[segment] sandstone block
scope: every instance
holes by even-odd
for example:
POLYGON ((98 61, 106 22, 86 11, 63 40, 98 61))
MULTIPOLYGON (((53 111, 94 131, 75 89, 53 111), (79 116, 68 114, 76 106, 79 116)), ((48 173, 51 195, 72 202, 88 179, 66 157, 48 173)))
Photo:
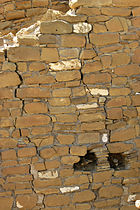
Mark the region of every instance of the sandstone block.
POLYGON ((43 0, 37 1, 39 0, 33 0, 32 4, 34 8, 35 7, 41 7, 46 6, 44 7, 48 6, 49 2, 48 0, 43 0))
POLYGON ((81 113, 79 117, 79 120, 82 122, 87 122, 96 121, 100 121, 105 120, 105 116, 104 113, 101 112, 97 113, 99 112, 95 113, 91 113, 93 114, 89 113, 81 113))
POLYGON ((73 59, 76 58, 74 59, 78 58, 79 54, 79 50, 76 48, 69 48, 65 49, 60 49, 59 51, 61 61, 62 60, 73 59))
POLYGON ((21 158, 28 157, 32 157, 36 155, 36 151, 35 147, 30 147, 32 148, 23 148, 18 150, 18 157, 21 158))
POLYGON ((107 30, 106 26, 101 24, 96 24, 96 23, 93 25, 93 29, 94 33, 102 33, 107 32, 107 30))
POLYGON ((119 19, 120 18, 115 17, 110 20, 106 22, 106 24, 108 31, 112 32, 116 32, 123 31, 123 28, 121 23, 119 19))
POLYGON ((57 42, 57 37, 54 35, 46 34, 42 34, 40 35, 39 36, 39 43, 42 44, 56 44, 57 42))
POLYGON ((40 29, 41 33, 54 34, 65 34, 65 33, 67 34, 72 32, 72 25, 64 21, 60 20, 54 20, 56 21, 46 22, 41 22, 40 29))
POLYGON ((74 136, 72 135, 58 134, 57 138, 60 144, 72 144, 75 140, 74 136))
POLYGON ((94 182, 104 182, 110 180, 112 175, 112 171, 105 171, 103 172, 98 172, 93 174, 93 178, 94 182))
POLYGON ((82 51, 80 55, 80 58, 83 60, 94 59, 92 58, 96 57, 96 52, 92 49, 86 49, 82 50, 82 51))
POLYGON ((14 201, 12 197, 0 197, 1 210, 12 209, 13 204, 13 200, 14 201))
POLYGON ((56 118, 57 122, 64 123, 69 122, 67 123, 72 123, 77 122, 77 115, 73 114, 59 114, 61 115, 56 115, 56 118))
POLYGON ((114 207, 110 208, 109 207, 119 205, 120 203, 120 199, 115 198, 113 199, 99 200, 94 202, 95 207, 98 208, 103 208, 108 207, 107 209, 110 210, 117 210, 117 208, 112 208, 114 207))
POLYGON ((58 107, 61 106, 66 106, 70 105, 70 99, 68 98, 53 98, 49 99, 49 104, 52 106, 58 107))
POLYGON ((112 107, 116 107, 125 106, 125 105, 130 106, 131 102, 130 98, 128 97, 122 97, 124 96, 120 97, 113 98, 109 101, 107 102, 107 106, 108 108, 112 107))
POLYGON ((16 123, 16 127, 19 128, 26 128, 34 126, 48 125, 50 121, 50 117, 49 116, 41 115, 28 115, 30 116, 26 116, 18 117, 16 123))
POLYGON ((78 48, 80 47, 84 47, 86 42, 85 37, 86 36, 81 36, 73 34, 69 35, 62 35, 61 38, 61 47, 74 47, 78 48))
POLYGON ((3 72, 1 73, 0 74, 0 82, 1 80, 0 84, 0 88, 7 87, 11 87, 19 85, 21 82, 19 77, 17 73, 13 72, 3 72))
POLYGON ((98 73, 96 74, 90 74, 84 75, 84 78, 83 79, 84 83, 89 84, 104 83, 110 83, 111 82, 111 78, 110 74, 106 73, 98 73))
POLYGON ((33 75, 35 76, 25 78, 24 81, 24 83, 28 85, 39 84, 50 84, 55 83, 55 78, 53 76, 49 75, 33 75))
POLYGON ((2 173, 4 176, 11 175, 15 175, 20 174, 18 175, 27 174, 29 173, 29 166, 15 166, 17 167, 4 168, 2 169, 2 173))
POLYGON ((40 152, 40 156, 45 159, 49 159, 56 156, 56 150, 55 152, 54 148, 44 148, 46 149, 42 149, 40 152))
POLYGON ((140 106, 140 95, 134 95, 136 96, 132 96, 132 105, 135 106, 140 106))
POLYGON ((127 170, 115 171, 114 176, 117 177, 129 178, 130 177, 139 177, 139 172, 133 169, 129 169, 131 170, 127 170))
POLYGON ((130 127, 131 128, 127 128, 112 132, 111 135, 111 139, 110 140, 111 142, 120 141, 126 141, 132 139, 136 137, 135 129, 130 127))
POLYGON ((15 11, 10 11, 6 13, 6 20, 13 20, 23 18, 25 17, 25 11, 23 10, 17 10, 15 11))
POLYGON ((26 9, 31 8, 31 2, 29 1, 19 1, 21 2, 16 2, 16 8, 20 10, 22 9, 26 9))
POLYGON ((107 147, 110 153, 120 153, 128 151, 132 149, 133 148, 133 144, 127 144, 120 142, 122 143, 119 142, 117 143, 115 143, 107 144, 107 147))
POLYGON ((54 169, 59 167, 60 166, 60 162, 56 159, 54 160, 49 160, 45 161, 46 170, 47 169, 54 169))
POLYGON ((99 134, 100 133, 94 133, 96 132, 92 133, 88 133, 80 134, 78 137, 78 143, 81 144, 86 144, 91 143, 89 144, 94 143, 100 142, 99 141, 99 137, 100 139, 99 134))
POLYGON ((110 88, 110 95, 113 96, 120 96, 118 95, 122 96, 126 96, 130 94, 131 92, 132 91, 128 88, 110 88))
POLYGON ((137 0, 126 1, 120 0, 113 0, 113 6, 122 7, 131 7, 140 6, 140 2, 137 0))
POLYGON ((69 165, 73 165, 73 164, 78 162, 80 159, 79 157, 75 156, 63 156, 61 159, 61 163, 64 164, 69 165))
POLYGON ((100 15, 100 11, 99 8, 95 8, 85 7, 79 7, 81 8, 77 9, 76 14, 80 14, 90 16, 96 15, 100 15))
POLYGON ((87 73, 99 71, 102 69, 102 66, 100 62, 98 61, 96 61, 92 63, 86 63, 82 69, 82 73, 87 73))
POLYGON ((123 8, 111 7, 112 8, 108 7, 105 7, 101 9, 101 13, 105 15, 114 16, 129 16, 131 12, 131 10, 127 8, 123 8))
POLYGON ((107 118, 112 119, 121 119, 123 117, 122 113, 122 109, 120 108, 113 108, 111 109, 107 109, 107 118))
POLYGON ((8 88, 0 88, 0 99, 13 99, 14 93, 12 89, 8 88))
POLYGON ((16 65, 15 64, 11 62, 5 61, 2 66, 2 70, 5 71, 7 70, 14 71, 16 70, 16 65))
POLYGON ((139 64, 140 62, 139 54, 140 52, 140 48, 136 48, 135 52, 134 50, 134 56, 133 54, 132 59, 133 63, 135 63, 139 64))
POLYGON ((7 148, 9 149, 10 148, 15 148, 17 145, 17 140, 10 138, 2 138, 0 141, 0 148, 4 148, 2 149, 7 148))
POLYGON ((41 54, 41 60, 45 61, 47 63, 53 62, 57 62, 59 59, 59 57, 58 52, 56 48, 43 48, 41 54))
POLYGON ((107 187, 102 187, 99 191, 99 197, 104 198, 111 198, 121 196, 123 192, 123 189, 121 187, 115 186, 109 186, 107 187))
POLYGON ((57 88, 59 89, 54 89, 52 92, 52 96, 55 97, 69 97, 71 94, 71 89, 69 88, 57 88))
POLYGON ((18 195, 16 199, 16 204, 18 208, 22 206, 22 208, 29 209, 31 209, 35 207, 37 202, 37 196, 35 195, 18 195))
POLYGON ((81 203, 82 202, 86 202, 93 201, 95 199, 95 195, 92 191, 88 190, 84 190, 86 191, 78 192, 74 193, 73 202, 75 203, 76 202, 81 203))
POLYGON ((82 123, 81 126, 81 130, 84 131, 96 131, 100 130, 105 129, 105 123, 103 122, 94 122, 90 123, 82 123))
POLYGON ((28 47, 24 47, 20 46, 22 47, 10 48, 8 51, 8 56, 9 60, 13 62, 22 61, 39 61, 40 59, 40 53, 39 48, 28 47))
POLYGON ((51 205, 51 207, 54 206, 64 206, 69 204, 70 202, 70 197, 69 196, 61 195, 50 195, 52 196, 47 196, 44 201, 45 205, 50 207, 51 205))
POLYGON ((65 81, 80 80, 81 79, 81 75, 79 71, 77 70, 73 71, 60 72, 56 73, 56 80, 59 82, 65 81))
POLYGON ((58 173, 57 170, 45 170, 47 171, 42 171, 38 172, 38 175, 40 179, 54 179, 58 177, 58 173))
POLYGON ((85 146, 72 146, 70 149, 70 154, 73 155, 82 156, 86 155, 87 151, 87 147, 85 146))
POLYGON ((46 98, 50 97, 50 93, 48 89, 49 88, 20 88, 22 89, 18 89, 17 92, 17 97, 20 98, 46 98))
POLYGON ((8 150, 10 151, 5 151, 1 152, 2 161, 3 160, 16 160, 17 159, 16 152, 15 150, 8 150))
POLYGON ((74 9, 80 7, 80 6, 91 7, 106 6, 110 6, 112 4, 112 0, 105 0, 107 1, 101 0, 97 0, 93 1, 87 0, 71 0, 69 4, 70 8, 74 9))
POLYGON ((37 102, 35 103, 33 103, 25 104, 25 107, 24 108, 27 113, 33 114, 37 113, 35 114, 42 113, 48 113, 48 109, 46 104, 45 103, 37 102))
POLYGON ((78 176, 72 176, 65 179, 64 185, 69 186, 76 185, 78 182, 78 186, 79 185, 85 184, 89 182, 88 176, 86 175, 80 175, 78 176))
POLYGON ((93 95, 97 95, 106 96, 108 95, 108 90, 107 89, 103 89, 94 88, 90 89, 89 89, 91 94, 93 95))
POLYGON ((102 46, 111 44, 118 43, 119 41, 119 35, 114 33, 115 34, 97 34, 99 35, 95 34, 90 34, 90 39, 91 43, 95 44, 93 45, 102 46))
POLYGON ((79 190, 79 186, 74 186, 76 187, 66 187, 60 188, 60 191, 63 193, 73 192, 79 190))
POLYGON ((129 64, 130 60, 130 57, 125 53, 118 53, 116 54, 112 54, 112 67, 115 67, 116 66, 129 64))
POLYGON ((46 68, 44 63, 38 62, 32 62, 29 66, 29 71, 37 71, 44 70, 46 68))

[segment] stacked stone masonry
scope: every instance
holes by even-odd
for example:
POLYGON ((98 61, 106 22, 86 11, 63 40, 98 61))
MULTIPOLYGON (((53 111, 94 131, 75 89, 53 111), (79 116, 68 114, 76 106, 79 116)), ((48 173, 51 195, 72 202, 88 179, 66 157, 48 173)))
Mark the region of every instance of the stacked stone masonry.
POLYGON ((19 32, 14 43, 10 41, 6 42, 1 37, 0 58, 0 150, 1 154, 0 187, 0 210, 16 210, 20 209, 29 210, 128 210, 136 210, 135 201, 140 199, 140 0, 71 0, 69 4, 72 10, 66 15, 48 9, 47 18, 52 12, 51 19, 39 22, 29 30, 19 32))
POLYGON ((65 12, 70 9, 69 8, 68 4, 68 0, 42 0, 0 0, 0 36, 1 34, 3 35, 7 34, 10 32, 14 33, 14 34, 21 29, 21 28, 30 26, 38 20, 40 20, 43 14, 46 13, 47 9, 50 8, 64 12, 65 12))

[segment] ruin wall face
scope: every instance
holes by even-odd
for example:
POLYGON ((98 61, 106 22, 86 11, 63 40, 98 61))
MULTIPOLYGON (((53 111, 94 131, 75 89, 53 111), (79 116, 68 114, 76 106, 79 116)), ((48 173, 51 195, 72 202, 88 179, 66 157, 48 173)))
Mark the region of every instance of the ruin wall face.
POLYGON ((90 1, 79 0, 70 2, 71 8, 75 10, 75 15, 57 15, 56 20, 41 22, 39 26, 40 32, 36 34, 20 34, 18 38, 18 46, 0 48, 0 149, 1 155, 0 186, 0 210, 32 209, 37 210, 81 210, 92 209, 99 210, 136 210, 135 201, 140 199, 140 81, 140 4, 139 0, 126 1, 122 0, 90 1))
POLYGON ((30 26, 38 20, 40 20, 43 14, 46 13, 47 9, 49 8, 57 10, 64 12, 66 12, 69 8, 68 4, 68 0, 63 0, 65 1, 59 0, 61 1, 51 0, 0 0, 0 32, 2 35, 7 34, 10 32, 14 33, 14 34, 21 29, 21 28, 30 26))

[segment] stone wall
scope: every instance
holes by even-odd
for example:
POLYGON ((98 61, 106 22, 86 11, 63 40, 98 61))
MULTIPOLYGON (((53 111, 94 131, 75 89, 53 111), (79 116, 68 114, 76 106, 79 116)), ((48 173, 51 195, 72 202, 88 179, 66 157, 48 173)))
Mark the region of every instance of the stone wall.
POLYGON ((0 210, 30 209, 37 210, 87 210, 136 210, 135 201, 140 199, 140 96, 140 45, 140 0, 105 0, 92 1, 78 0, 70 2, 70 6, 75 10, 67 15, 52 13, 52 17, 56 16, 56 20, 39 22, 31 30, 23 31, 17 35, 18 42, 6 42, 0 49, 0 118, 0 150, 1 154, 0 189, 0 210), (16 47, 9 47, 12 43, 16 47))
POLYGON ((47 9, 50 8, 61 11, 65 12, 69 9, 68 4, 68 0, 61 1, 51 0, 4 0, 0 0, 0 31, 2 34, 2 35, 6 34, 10 32, 13 32, 14 34, 18 31, 23 27, 27 27, 31 25, 37 21, 38 20, 40 20, 43 14, 46 13, 47 9))

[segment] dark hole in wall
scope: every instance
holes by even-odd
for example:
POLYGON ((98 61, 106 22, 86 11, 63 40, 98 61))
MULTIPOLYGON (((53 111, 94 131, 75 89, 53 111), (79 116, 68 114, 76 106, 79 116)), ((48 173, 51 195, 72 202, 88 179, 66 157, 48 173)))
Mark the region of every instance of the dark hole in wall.
POLYGON ((112 168, 116 170, 126 169, 125 168, 125 157, 120 153, 109 153, 108 157, 109 165, 110 163, 110 168, 112 168))
POLYGON ((97 159, 95 153, 90 153, 89 150, 85 156, 80 156, 80 160, 79 162, 74 164, 74 170, 83 171, 92 171, 96 169, 97 161, 97 159))

